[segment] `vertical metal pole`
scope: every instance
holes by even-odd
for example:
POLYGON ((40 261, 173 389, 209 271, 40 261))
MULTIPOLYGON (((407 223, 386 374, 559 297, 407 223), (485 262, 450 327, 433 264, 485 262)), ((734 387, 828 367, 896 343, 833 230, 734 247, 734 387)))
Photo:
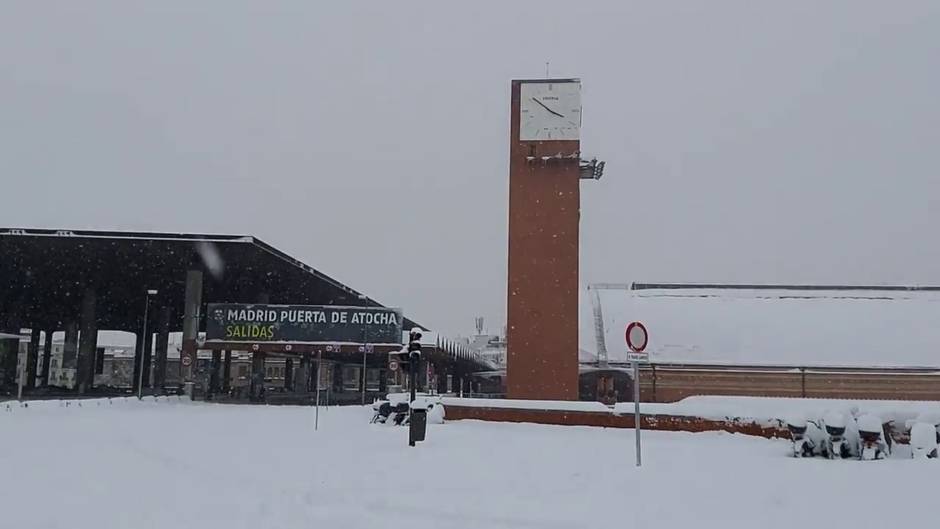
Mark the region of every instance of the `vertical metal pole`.
POLYGON ((367 352, 366 340, 367 342, 367 335, 365 330, 363 330, 363 344, 362 373, 362 405, 366 405, 366 380, 367 358, 366 356, 367 352))
POLYGON ((315 431, 318 430, 319 407, 320 395, 320 380, 321 376, 322 356, 322 350, 318 350, 318 356, 316 374, 316 403, 315 426, 315 431))
POLYGON ((635 420, 636 452, 636 466, 641 467, 641 427, 640 404, 640 388, 639 365, 638 361, 633 361, 634 383, 635 420))
POLYGON ((198 345, 197 341, 200 319, 200 312, 202 304, 203 278, 202 272, 198 270, 188 270, 186 273, 184 297, 184 313, 181 358, 180 379, 185 391, 191 399, 194 399, 194 375, 196 370, 198 345), (189 366, 184 360, 189 357, 189 366))
POLYGON ((421 357, 413 352, 409 352, 409 382, 410 388, 409 421, 409 446, 414 447, 416 444, 413 433, 413 426, 411 425, 411 421, 413 414, 413 409, 416 398, 417 367, 418 359, 421 357))
POLYGON ((142 389, 144 368, 144 364, 146 357, 145 350, 148 344, 147 335, 148 312, 149 306, 150 295, 148 291, 145 298, 145 309, 143 317, 143 324, 140 355, 138 383, 138 400, 142 400, 142 389))
MULTIPOLYGON (((20 371, 18 383, 18 391, 17 400, 22 402, 23 398, 23 393, 24 385, 26 377, 26 370, 27 358, 24 358, 22 363, 20 365, 20 371)), ((15 356, 19 359, 20 356, 19 351, 19 343, 17 340, 15 356)))

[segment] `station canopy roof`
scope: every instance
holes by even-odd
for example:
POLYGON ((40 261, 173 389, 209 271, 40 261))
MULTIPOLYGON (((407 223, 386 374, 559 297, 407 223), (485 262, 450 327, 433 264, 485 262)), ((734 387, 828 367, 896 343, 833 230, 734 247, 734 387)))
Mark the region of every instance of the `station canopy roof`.
MULTIPOLYGON (((147 289, 159 291, 151 300, 151 307, 169 307, 172 331, 181 331, 186 274, 189 269, 204 271, 202 302, 256 303, 379 307, 383 305, 252 236, 0 228, 0 331, 17 332, 20 328, 63 329, 66 322, 79 320, 84 293, 90 288, 96 292, 97 328, 135 332, 141 327, 147 289)), ((424 327, 405 317, 404 328, 424 327)))

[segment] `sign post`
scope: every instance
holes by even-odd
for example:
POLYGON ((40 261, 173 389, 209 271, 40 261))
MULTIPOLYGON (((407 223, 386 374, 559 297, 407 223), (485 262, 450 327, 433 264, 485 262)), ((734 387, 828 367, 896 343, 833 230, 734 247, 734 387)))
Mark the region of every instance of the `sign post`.
POLYGON ((315 431, 318 430, 319 411, 320 393, 320 385, 322 362, 322 350, 318 350, 317 361, 316 377, 317 377, 316 383, 315 412, 315 431))
POLYGON ((625 332, 625 336, 628 347, 632 352, 627 355, 633 366, 633 377, 635 412, 636 460, 636 466, 641 467, 641 425, 640 402, 640 385, 639 362, 648 362, 648 353, 643 352, 648 342, 648 334, 644 325, 640 322, 634 321, 628 325, 625 332))
POLYGON ((362 386, 362 405, 366 405, 367 379, 367 354, 373 352, 373 346, 367 343, 367 336, 365 328, 363 331, 363 344, 360 348, 360 352, 363 352, 362 361, 362 370, 361 374, 362 386))

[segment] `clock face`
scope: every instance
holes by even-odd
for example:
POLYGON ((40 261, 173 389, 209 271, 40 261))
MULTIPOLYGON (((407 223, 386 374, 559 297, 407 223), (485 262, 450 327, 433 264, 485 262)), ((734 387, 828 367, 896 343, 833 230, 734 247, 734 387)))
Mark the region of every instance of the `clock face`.
POLYGON ((581 115, 580 82, 576 81, 554 82, 532 82, 522 83, 520 89, 520 141, 578 140, 580 135, 581 115))

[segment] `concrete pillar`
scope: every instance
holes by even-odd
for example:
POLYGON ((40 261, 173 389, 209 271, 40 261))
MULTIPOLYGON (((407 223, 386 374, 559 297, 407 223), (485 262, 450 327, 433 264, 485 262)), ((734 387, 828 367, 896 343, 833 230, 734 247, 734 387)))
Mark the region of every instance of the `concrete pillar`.
POLYGON ((447 371, 442 369, 440 370, 435 366, 435 372, 438 378, 436 390, 439 394, 443 394, 447 392, 447 371))
POLYGON ((162 390, 166 384, 167 360, 167 354, 169 341, 170 323, 170 307, 161 307, 157 312, 157 320, 155 345, 155 349, 154 353, 155 357, 154 370, 152 379, 154 388, 162 390))
POLYGON ((295 377, 295 383, 294 387, 296 391, 305 393, 310 391, 309 383, 310 377, 310 369, 311 361, 309 353, 304 353, 301 358, 300 365, 295 377))
POLYGON ((18 339, 0 339, 0 371, 2 371, 2 375, 0 375, 0 388, 5 387, 11 388, 16 385, 17 367, 17 363, 19 344, 18 339))
MULTIPOLYGON (((251 400, 259 399, 264 395, 265 362, 266 354, 261 351, 253 351, 251 357, 251 369, 249 393, 251 400)), ((261 304, 266 304, 270 303, 270 294, 263 290, 256 295, 256 303, 261 304)))
POLYGON ((150 380, 150 368, 152 361, 153 336, 151 323, 148 321, 146 334, 144 332, 142 324, 136 335, 136 344, 132 387, 135 393, 137 390, 141 375, 141 366, 143 369, 143 388, 151 387, 150 380))
MULTIPOLYGON (((77 322, 72 321, 66 324, 61 368, 61 372, 65 375, 66 379, 71 375, 72 380, 75 381, 75 373, 77 365, 79 333, 77 322)), ((65 383, 69 389, 74 386, 65 383)))
POLYGON ((231 371, 232 353, 231 349, 226 351, 224 351, 223 369, 222 380, 222 392, 228 393, 231 389, 231 371))
POLYGON ((154 338, 152 322, 148 322, 147 329, 148 329, 144 336, 143 353, 143 375, 142 380, 144 389, 152 387, 151 380, 151 375, 153 359, 153 346, 154 338))
MULTIPOLYGON (((19 353, 19 339, 0 339, 0 384, 0 388, 6 387, 11 389, 15 386, 18 373, 17 365, 19 353)), ((3 298, 4 292, 0 291, 0 302, 2 302, 7 313, 6 317, 0 320, 0 332, 19 335, 21 328, 19 317, 21 309, 19 304, 15 300, 11 303, 3 298)))
POLYGON ((139 328, 135 334, 135 341, 133 367, 131 373, 131 380, 132 392, 136 394, 138 387, 138 383, 141 366, 141 362, 143 347, 141 330, 139 328))
POLYGON ((423 359, 419 361, 418 367, 417 380, 417 384, 418 391, 429 391, 429 383, 427 375, 428 361, 423 359))
POLYGON ((31 389, 35 387, 35 382, 38 368, 39 350, 39 345, 41 337, 41 330, 37 327, 31 328, 30 340, 27 351, 26 360, 24 388, 31 389))
POLYGON ((265 372, 265 353, 260 351, 253 351, 251 357, 250 397, 252 399, 259 399, 263 396, 263 392, 265 372))
POLYGON ((45 330, 45 338, 42 359, 42 365, 40 374, 41 384, 43 387, 48 386, 51 360, 53 329, 45 330))
POLYGON ((294 386, 293 381, 293 366, 294 362, 292 358, 287 358, 285 361, 285 366, 284 383, 286 391, 293 391, 294 386))
POLYGON ((220 350, 213 350, 211 358, 210 368, 209 387, 208 392, 211 394, 217 393, 220 389, 220 374, 222 358, 221 359, 222 351, 220 350))
POLYGON ((96 292, 92 289, 87 289, 82 301, 80 318, 81 322, 76 377, 76 385, 80 393, 84 393, 93 387, 94 364, 97 346, 96 299, 96 292))
POLYGON ((322 369, 327 373, 328 386, 324 388, 321 386, 326 392, 328 404, 331 400, 331 397, 334 389, 339 388, 340 391, 345 391, 343 387, 342 368, 344 365, 336 361, 324 360, 322 369))
POLYGON ((199 329, 201 304, 202 304, 203 276, 202 272, 197 270, 188 270, 186 277, 184 300, 184 311, 182 345, 182 349, 180 362, 181 380, 184 384, 195 382, 195 370, 197 347, 196 341, 199 329))

